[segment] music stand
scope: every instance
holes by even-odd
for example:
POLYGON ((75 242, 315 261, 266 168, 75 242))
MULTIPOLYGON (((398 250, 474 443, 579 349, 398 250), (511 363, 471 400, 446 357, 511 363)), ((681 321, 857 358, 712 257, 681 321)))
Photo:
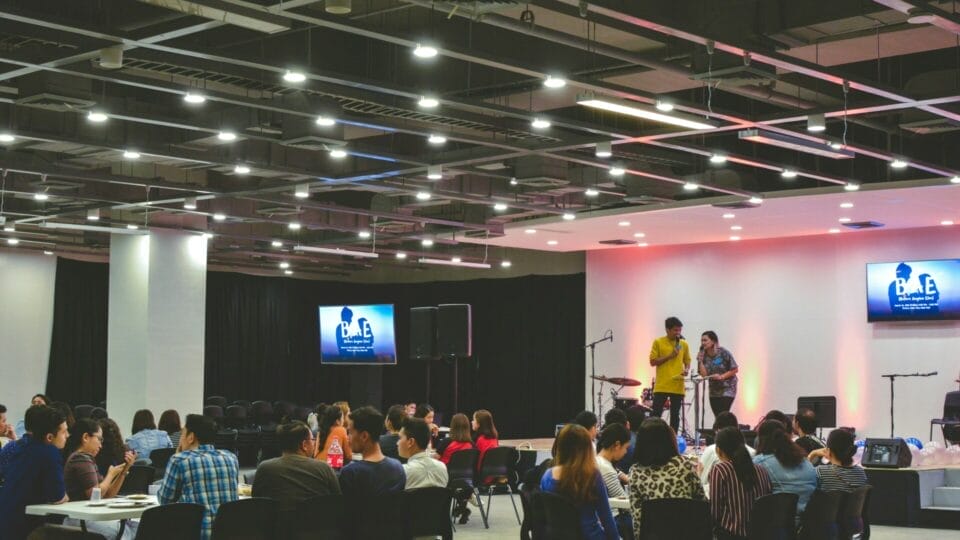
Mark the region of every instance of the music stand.
POLYGON ((836 396, 813 396, 811 397, 798 397, 797 402, 797 411, 804 409, 809 409, 813 411, 816 416, 819 433, 822 439, 822 428, 827 427, 837 427, 836 414, 837 407, 836 396))

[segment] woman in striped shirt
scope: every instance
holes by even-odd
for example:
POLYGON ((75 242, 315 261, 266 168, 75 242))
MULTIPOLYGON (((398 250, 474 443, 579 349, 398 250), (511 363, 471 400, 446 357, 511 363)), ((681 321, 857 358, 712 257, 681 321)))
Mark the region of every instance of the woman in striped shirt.
POLYGON ((818 488, 823 491, 838 491, 851 492, 867 484, 866 474, 862 467, 853 463, 853 458, 856 453, 855 438, 853 434, 843 429, 835 429, 830 434, 825 448, 812 451, 808 457, 815 464, 819 464, 822 458, 826 458, 830 463, 815 468, 818 479, 818 488))
POLYGON ((762 466, 754 464, 746 448, 743 436, 738 428, 730 427, 719 430, 716 436, 716 446, 721 462, 714 466, 710 473, 710 500, 711 512, 714 522, 717 540, 745 540, 754 502, 758 498, 772 493, 772 486, 768 474, 762 466))

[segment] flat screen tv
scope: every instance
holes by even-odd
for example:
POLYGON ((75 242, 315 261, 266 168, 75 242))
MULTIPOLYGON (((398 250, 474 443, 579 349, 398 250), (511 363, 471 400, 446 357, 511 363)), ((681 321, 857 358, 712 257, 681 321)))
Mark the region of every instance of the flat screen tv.
POLYGON ((396 356, 394 304, 378 304, 376 305, 349 305, 319 306, 319 328, 321 364, 342 364, 385 365, 396 364, 396 356))
POLYGON ((897 321, 928 321, 960 319, 960 259, 904 261, 867 264, 867 304, 868 322, 897 321))

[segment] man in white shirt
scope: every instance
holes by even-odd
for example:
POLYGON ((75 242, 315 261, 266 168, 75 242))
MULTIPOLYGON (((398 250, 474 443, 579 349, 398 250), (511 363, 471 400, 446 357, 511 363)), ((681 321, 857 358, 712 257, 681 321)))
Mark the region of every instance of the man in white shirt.
POLYGON ((404 419, 397 444, 399 455, 408 460, 403 466, 406 477, 405 490, 427 487, 446 487, 448 482, 448 472, 444 463, 429 456, 426 450, 430 440, 430 429, 427 423, 421 418, 408 417, 404 419))
MULTIPOLYGON (((704 488, 704 492, 709 496, 709 475, 711 470, 714 465, 721 461, 717 453, 715 444, 706 447, 699 461, 699 473, 701 482, 704 488)), ((739 428, 738 420, 734 414, 729 412, 721 412, 716 417, 713 427, 714 433, 719 432, 721 428, 732 427, 739 428)), ((755 456, 756 452, 753 448, 748 445, 746 447, 751 457, 755 456)))

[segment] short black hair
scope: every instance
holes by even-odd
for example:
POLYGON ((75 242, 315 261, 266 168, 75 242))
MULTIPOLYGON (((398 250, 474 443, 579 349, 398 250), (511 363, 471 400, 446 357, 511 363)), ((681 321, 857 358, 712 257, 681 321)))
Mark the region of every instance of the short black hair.
POLYGON ((790 423, 785 413, 779 410, 774 409, 767 412, 762 421, 771 420, 779 421, 785 428, 790 425, 790 423))
POLYGON ((38 420, 43 413, 43 409, 48 406, 44 405, 31 405, 26 411, 24 417, 24 428, 26 432, 34 433, 36 420, 38 420))
POLYGON ((41 393, 37 393, 39 394, 35 394, 31 399, 31 402, 38 397, 39 397, 44 401, 44 405, 50 405, 52 402, 50 398, 46 395, 41 393))
POLYGON ((653 417, 645 420, 638 431, 634 454, 634 462, 640 466, 657 467, 664 465, 679 454, 676 434, 670 426, 660 418, 653 417))
POLYGON ((53 407, 36 405, 31 407, 31 409, 37 409, 32 419, 32 433, 34 440, 43 440, 48 434, 56 436, 59 431, 60 425, 66 422, 65 416, 53 407))
POLYGON ((215 440, 217 429, 216 423, 213 419, 197 414, 187 414, 184 426, 187 431, 194 434, 200 444, 213 444, 215 440))
POLYGON ((367 432, 374 443, 378 443, 384 429, 384 417, 378 410, 371 406, 365 406, 351 412, 349 416, 353 423, 353 430, 359 432, 367 432))
POLYGON ((584 410, 577 414, 574 418, 572 423, 579 425, 583 427, 588 430, 594 427, 598 424, 598 418, 592 411, 584 410))
POLYGON ((855 443, 855 435, 849 431, 839 428, 830 432, 827 441, 827 447, 833 455, 840 461, 842 466, 849 466, 852 462, 857 450, 855 443))
POLYGON ((300 447, 303 441, 306 440, 311 432, 309 426, 303 421, 295 420, 279 425, 276 429, 276 434, 279 447, 284 452, 296 452, 300 447))
POLYGON ((636 432, 640 427, 647 416, 648 410, 644 406, 637 404, 627 409, 626 413, 629 420, 631 431, 636 432))
POLYGON ((6 413, 7 411, 7 407, 2 404, 0 404, 0 414, 6 413))
POLYGON ((630 440, 630 431, 622 424, 618 422, 614 422, 606 425, 599 435, 597 445, 597 451, 612 447, 615 443, 627 444, 630 440))
POLYGON ((818 426, 818 420, 814 411, 808 408, 804 408, 797 411, 795 418, 797 424, 802 431, 807 434, 815 432, 818 426))
POLYGON ((402 430, 407 437, 415 440, 419 448, 424 449, 428 447, 430 440, 430 428, 422 418, 408 417, 402 421, 402 430))
POLYGON ((420 418, 424 418, 430 413, 436 411, 430 404, 426 403, 421 403, 416 406, 414 417, 420 418))
POLYGON ((398 431, 400 430, 403 424, 403 420, 407 418, 405 405, 395 404, 390 407, 387 412, 387 420, 393 430, 398 431))
POLYGON ((607 426, 615 423, 620 424, 626 426, 628 422, 628 418, 626 412, 621 409, 617 408, 613 408, 605 413, 604 418, 604 425, 607 426))
POLYGON ((682 327, 683 325, 679 318, 674 316, 670 316, 665 321, 665 328, 669 330, 669 329, 677 327, 682 327))
POLYGON ((724 411, 716 415, 713 427, 715 431, 728 427, 732 427, 739 428, 738 419, 734 414, 728 411, 724 411))

